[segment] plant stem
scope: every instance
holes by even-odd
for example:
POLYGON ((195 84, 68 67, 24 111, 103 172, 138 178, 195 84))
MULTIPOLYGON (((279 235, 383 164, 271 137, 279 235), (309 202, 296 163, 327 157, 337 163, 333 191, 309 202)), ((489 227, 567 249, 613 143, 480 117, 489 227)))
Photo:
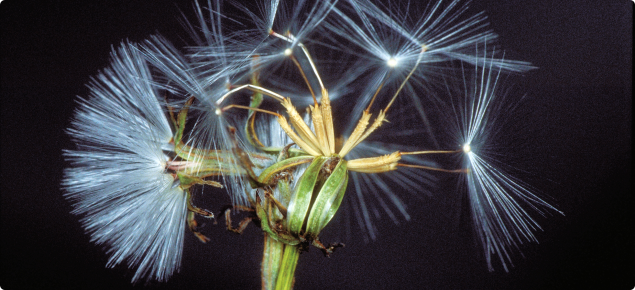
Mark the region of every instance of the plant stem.
POLYGON ((276 290, 292 289, 294 282, 294 275, 296 267, 300 253, 298 246, 285 245, 284 253, 278 275, 278 278, 276 282, 276 290))
POLYGON ((277 241, 272 238, 266 233, 264 235, 264 245, 263 258, 261 267, 261 271, 262 289, 264 290, 275 289, 276 282, 277 277, 284 251, 284 244, 277 241))
POLYGON ((262 289, 274 289, 278 290, 287 289, 292 289, 294 282, 294 274, 300 252, 298 246, 287 245, 272 238, 267 234, 265 234, 263 257, 261 269, 262 289))

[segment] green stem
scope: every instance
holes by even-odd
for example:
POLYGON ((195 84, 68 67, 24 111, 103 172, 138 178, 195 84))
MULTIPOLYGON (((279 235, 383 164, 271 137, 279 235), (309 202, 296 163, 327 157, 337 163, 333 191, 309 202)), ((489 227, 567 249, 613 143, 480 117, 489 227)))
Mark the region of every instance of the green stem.
POLYGON ((294 275, 296 267, 300 253, 298 246, 285 245, 284 254, 282 259, 282 263, 279 270, 278 277, 276 283, 276 290, 284 290, 293 288, 294 280, 294 275))
POLYGON ((300 253, 298 245, 292 246, 278 241, 265 234, 265 242, 261 272, 262 284, 262 288, 267 290, 272 289, 280 290, 285 289, 293 289, 295 270, 300 253))
POLYGON ((264 232, 264 245, 263 258, 262 262, 261 271, 262 289, 265 290, 274 289, 276 280, 280 266, 284 251, 284 244, 277 241, 270 237, 270 235, 264 232))

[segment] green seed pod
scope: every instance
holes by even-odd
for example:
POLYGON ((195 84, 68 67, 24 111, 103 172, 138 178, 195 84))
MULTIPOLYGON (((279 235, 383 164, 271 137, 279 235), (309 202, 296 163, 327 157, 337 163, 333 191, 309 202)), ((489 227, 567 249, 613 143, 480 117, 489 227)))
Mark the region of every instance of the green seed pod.
POLYGON ((290 233, 298 237, 303 237, 309 240, 316 239, 320 232, 332 218, 338 209, 343 198, 348 180, 347 168, 347 164, 346 160, 336 157, 316 157, 303 174, 296 185, 289 204, 287 216, 287 226, 290 233))
POLYGON ((338 158, 339 160, 335 168, 322 186, 314 202, 308 217, 305 235, 307 239, 315 239, 323 228, 325 227, 335 214, 340 205, 346 190, 348 180, 347 165, 346 160, 338 158))
POLYGON ((290 233, 296 236, 301 236, 301 232, 310 206, 317 181, 323 165, 328 159, 328 158, 320 156, 321 157, 316 157, 303 174, 298 181, 294 189, 287 212, 287 228, 290 233))

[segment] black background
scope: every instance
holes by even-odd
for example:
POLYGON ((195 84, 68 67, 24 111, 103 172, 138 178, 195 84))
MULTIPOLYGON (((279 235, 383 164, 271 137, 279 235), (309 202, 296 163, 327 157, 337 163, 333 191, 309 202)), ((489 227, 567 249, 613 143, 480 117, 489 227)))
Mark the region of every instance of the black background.
MULTIPOLYGON (((296 289, 370 288, 492 289, 632 289, 635 285, 632 177, 631 167, 632 85, 632 3, 628 1, 513 1, 497 3, 472 3, 472 12, 485 10, 495 31, 501 35, 500 43, 513 58, 530 61, 540 69, 525 75, 522 86, 531 98, 529 107, 539 118, 534 120, 537 129, 536 171, 546 181, 535 186, 551 196, 566 215, 540 219, 545 231, 537 234, 541 244, 523 247, 525 258, 515 259, 516 267, 509 272, 488 272, 469 237, 472 232, 466 227, 440 229, 423 214, 410 208, 412 221, 395 226, 389 220, 380 224, 380 235, 377 241, 366 244, 355 238, 328 260, 315 250, 301 256, 296 278, 296 289)), ((76 217, 69 214, 71 206, 63 197, 59 186, 65 164, 61 156, 62 148, 73 148, 69 138, 63 133, 73 113, 75 96, 86 96, 88 78, 109 64, 109 51, 124 39, 139 41, 158 31, 177 42, 182 30, 178 22, 181 8, 186 14, 192 11, 189 1, 177 4, 167 1, 72 2, 60 1, 9 1, 1 2, 2 156, 2 234, 0 285, 3 289, 35 289, 48 287, 70 289, 118 289, 145 286, 129 284, 133 272, 121 267, 106 270, 107 255, 84 234, 76 217)), ((208 226, 205 231, 213 240, 207 244, 200 244, 188 233, 181 272, 166 283, 151 283, 145 287, 203 289, 258 288, 262 235, 252 226, 242 237, 227 233, 222 226, 208 226)))

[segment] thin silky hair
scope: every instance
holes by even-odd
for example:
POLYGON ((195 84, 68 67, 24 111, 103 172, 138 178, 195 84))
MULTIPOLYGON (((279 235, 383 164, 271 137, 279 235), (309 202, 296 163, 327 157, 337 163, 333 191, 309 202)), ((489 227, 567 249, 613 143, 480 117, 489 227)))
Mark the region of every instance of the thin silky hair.
POLYGON ((91 241, 105 246, 110 257, 108 263, 109 268, 122 263, 137 269, 131 281, 150 280, 166 281, 180 267, 187 210, 186 193, 175 184, 174 178, 166 172, 167 151, 173 151, 173 145, 168 143, 174 136, 165 112, 159 102, 157 90, 153 85, 148 66, 138 50, 130 43, 123 43, 120 48, 112 51, 112 64, 91 81, 89 97, 80 101, 68 133, 76 144, 76 150, 65 150, 64 155, 71 166, 65 170, 63 184, 67 198, 73 202, 73 213, 81 216, 82 224, 91 236, 91 241))
POLYGON ((534 233, 542 228, 532 215, 536 214, 544 216, 550 212, 562 213, 532 191, 529 186, 499 166, 502 161, 497 159, 505 148, 496 148, 497 138, 511 138, 511 136, 501 136, 505 126, 504 120, 514 113, 513 107, 502 105, 510 102, 516 106, 521 99, 504 95, 508 93, 500 83, 501 69, 487 63, 487 56, 483 56, 481 68, 475 69, 472 76, 464 76, 463 97, 454 107, 458 140, 463 147, 464 153, 463 165, 469 172, 464 176, 474 228, 490 271, 494 271, 493 260, 496 256, 505 271, 509 271, 508 265, 513 266, 512 260, 513 252, 519 249, 520 245, 526 242, 538 242, 534 233))

